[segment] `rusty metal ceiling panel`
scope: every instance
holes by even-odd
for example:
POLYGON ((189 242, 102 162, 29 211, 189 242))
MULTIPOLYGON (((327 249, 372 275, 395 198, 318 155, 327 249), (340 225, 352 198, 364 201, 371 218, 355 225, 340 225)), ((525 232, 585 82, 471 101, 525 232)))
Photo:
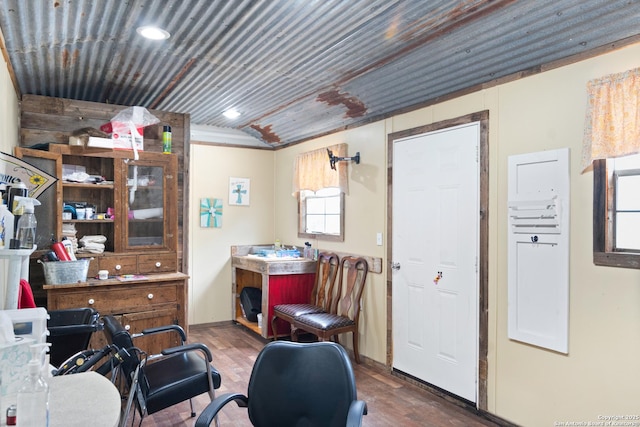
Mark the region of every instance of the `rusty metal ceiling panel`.
POLYGON ((623 40, 639 38, 640 0, 468 0, 464 1, 422 0, 188 0, 168 2, 164 0, 5 0, 0 3, 0 28, 21 93, 145 107, 190 114, 192 124, 234 128, 256 137, 274 148, 392 115, 511 74, 529 70, 623 40), (145 24, 158 24, 171 33, 171 39, 159 42, 142 39, 134 29, 145 24), (243 114, 233 122, 223 117, 221 113, 232 106, 243 114))

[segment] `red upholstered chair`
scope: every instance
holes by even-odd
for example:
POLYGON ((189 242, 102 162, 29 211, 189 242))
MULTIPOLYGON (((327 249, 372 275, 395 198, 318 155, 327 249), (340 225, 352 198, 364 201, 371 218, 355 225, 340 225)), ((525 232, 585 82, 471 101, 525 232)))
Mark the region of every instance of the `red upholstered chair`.
MULTIPOLYGON (((335 311, 328 313, 312 313, 304 314, 294 317, 293 322, 294 328, 315 334, 321 342, 332 338, 339 343, 338 334, 351 332, 353 337, 353 349, 356 362, 360 363, 358 347, 358 332, 359 318, 361 306, 360 302, 366 281, 368 270, 368 263, 364 258, 347 256, 341 260, 338 288, 340 292, 335 311)), ((295 334, 291 337, 295 340, 295 334)))
MULTIPOLYGON (((277 340, 277 319, 291 323, 291 336, 293 340, 297 331, 293 325, 293 319, 298 316, 305 314, 323 312, 331 312, 332 295, 338 294, 339 290, 335 286, 339 265, 339 258, 336 254, 327 252, 321 252, 318 256, 314 287, 313 287, 309 303, 303 304, 280 304, 273 307, 274 314, 271 320, 274 333, 274 340, 277 340)), ((334 300, 334 311, 337 303, 337 299, 334 300)))

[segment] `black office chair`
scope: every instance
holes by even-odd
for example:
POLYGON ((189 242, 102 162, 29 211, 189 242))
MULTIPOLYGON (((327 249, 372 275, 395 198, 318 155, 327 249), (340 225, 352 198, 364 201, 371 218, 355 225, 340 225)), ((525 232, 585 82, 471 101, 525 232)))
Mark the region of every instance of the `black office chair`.
POLYGON ((49 332, 47 340, 51 345, 49 350, 50 362, 53 366, 58 367, 69 358, 75 354, 87 349, 93 333, 102 327, 99 321, 99 315, 93 308, 79 308, 75 309, 70 309, 52 310, 48 312, 49 316, 47 323, 47 328, 49 332))
POLYGON ((196 421, 195 427, 207 427, 227 403, 235 401, 238 406, 248 408, 248 416, 254 426, 265 427, 274 427, 304 425, 313 426, 360 426, 367 411, 366 402, 357 399, 355 379, 351 363, 345 350, 338 344, 331 342, 300 343, 285 341, 275 341, 267 344, 257 357, 251 375, 246 396, 240 393, 228 393, 219 396, 206 407, 196 421))
POLYGON ((192 398, 208 391, 211 400, 215 399, 215 389, 220 387, 221 377, 218 371, 211 366, 212 356, 210 351, 204 344, 198 343, 185 344, 186 336, 183 329, 177 325, 169 325, 145 330, 133 336, 112 316, 104 316, 104 331, 108 341, 120 349, 127 349, 125 355, 118 367, 118 375, 124 379, 128 393, 127 403, 120 425, 126 424, 134 402, 142 418, 188 399, 191 406, 191 416, 195 417, 192 398), (180 334, 182 345, 162 350, 161 355, 147 355, 134 345, 135 338, 152 334, 170 332, 180 334))

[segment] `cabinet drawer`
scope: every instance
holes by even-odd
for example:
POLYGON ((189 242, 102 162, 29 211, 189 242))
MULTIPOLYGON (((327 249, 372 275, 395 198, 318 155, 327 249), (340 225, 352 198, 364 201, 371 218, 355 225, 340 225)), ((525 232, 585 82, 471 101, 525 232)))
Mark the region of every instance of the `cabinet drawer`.
POLYGON ((107 270, 109 273, 109 275, 115 275, 134 274, 138 273, 137 264, 137 258, 134 254, 129 256, 106 257, 100 258, 99 262, 100 270, 107 270))
POLYGON ((98 289, 87 291, 69 293, 53 297, 55 306, 59 308, 84 307, 90 307, 95 309, 101 314, 117 314, 132 311, 137 311, 160 304, 172 303, 176 303, 178 298, 176 285, 164 286, 137 286, 129 288, 119 289, 117 286, 110 289, 98 289))
POLYGON ((174 253, 157 253, 159 254, 139 255, 138 258, 138 267, 141 274, 149 273, 172 272, 177 271, 177 255, 174 253))

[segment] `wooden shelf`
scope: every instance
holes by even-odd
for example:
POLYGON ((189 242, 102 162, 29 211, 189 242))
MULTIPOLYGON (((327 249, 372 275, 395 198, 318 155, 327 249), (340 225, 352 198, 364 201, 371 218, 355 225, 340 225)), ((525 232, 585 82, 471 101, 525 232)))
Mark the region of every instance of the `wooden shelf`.
POLYGON ((62 183, 63 187, 71 188, 75 188, 98 189, 104 189, 113 190, 114 188, 114 184, 108 184, 86 183, 80 183, 64 182, 62 183))
POLYGON ((97 219, 81 220, 74 219, 76 220, 71 219, 73 220, 64 220, 61 222, 66 223, 109 223, 113 224, 115 220, 111 219, 107 219, 101 220, 97 219))
MULTIPOLYGON (((258 323, 256 322, 251 322, 242 316, 237 316, 235 320, 238 324, 239 323, 255 332, 256 333, 261 335, 262 333, 261 329, 258 327, 258 323)), ((263 321, 264 323, 264 318, 263 321)))

